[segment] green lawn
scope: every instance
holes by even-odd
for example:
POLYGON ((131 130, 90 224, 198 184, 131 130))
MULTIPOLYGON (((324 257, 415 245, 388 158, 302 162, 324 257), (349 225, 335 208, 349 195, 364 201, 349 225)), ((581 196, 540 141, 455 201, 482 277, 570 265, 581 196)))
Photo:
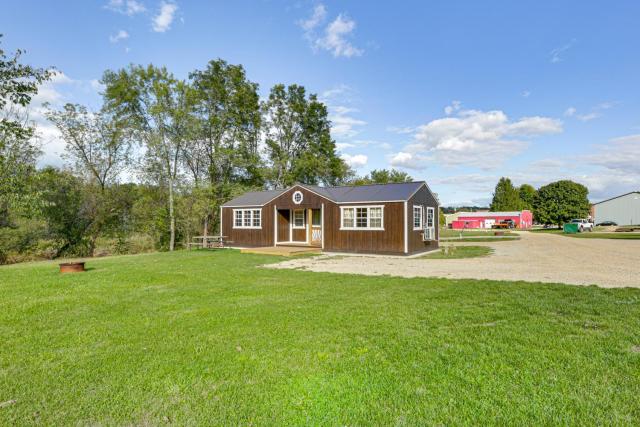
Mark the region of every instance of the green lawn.
POLYGON ((485 246, 462 246, 446 245, 441 247, 440 251, 431 253, 424 256, 423 258, 434 259, 458 259, 482 257, 490 255, 492 252, 492 248, 485 246))
POLYGON ((60 276, 52 262, 0 267, 0 425, 168 425, 248 425, 462 425, 502 424, 507 425, 638 425, 640 418, 640 290, 467 280, 413 279, 324 274, 301 271, 263 269, 256 267, 277 258, 228 252, 193 251, 90 260, 87 273, 60 276))

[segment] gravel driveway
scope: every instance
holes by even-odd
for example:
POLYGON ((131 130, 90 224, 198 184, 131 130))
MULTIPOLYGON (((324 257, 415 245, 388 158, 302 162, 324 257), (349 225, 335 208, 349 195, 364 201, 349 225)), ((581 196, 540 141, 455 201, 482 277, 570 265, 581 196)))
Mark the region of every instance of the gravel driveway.
POLYGON ((324 255, 312 258, 293 259, 269 266, 273 268, 300 268, 312 271, 410 277, 430 277, 514 280, 582 285, 596 285, 604 287, 640 287, 640 240, 620 240, 571 238, 552 234, 520 232, 521 239, 516 241, 465 243, 458 244, 489 246, 495 250, 490 257, 480 258, 440 260, 432 259, 373 256, 338 256, 324 255))

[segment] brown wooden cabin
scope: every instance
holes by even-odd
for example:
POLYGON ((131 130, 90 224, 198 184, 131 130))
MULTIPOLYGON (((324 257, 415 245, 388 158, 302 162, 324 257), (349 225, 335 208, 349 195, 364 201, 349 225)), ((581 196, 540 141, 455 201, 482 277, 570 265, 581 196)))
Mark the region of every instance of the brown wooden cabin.
POLYGON ((438 248, 439 230, 438 200, 425 182, 399 183, 356 186, 326 187, 298 184, 286 189, 246 193, 224 204, 221 208, 221 234, 231 241, 231 246, 240 247, 290 246, 295 245, 313 246, 329 252, 342 252, 409 255, 438 248))

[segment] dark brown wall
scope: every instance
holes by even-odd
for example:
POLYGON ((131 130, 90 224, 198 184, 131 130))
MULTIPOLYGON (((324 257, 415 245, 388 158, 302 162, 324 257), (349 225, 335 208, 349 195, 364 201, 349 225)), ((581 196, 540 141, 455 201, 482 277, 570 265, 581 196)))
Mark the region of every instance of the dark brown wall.
POLYGON ((233 229, 233 212, 234 208, 223 208, 222 217, 222 234, 230 240, 234 246, 273 246, 274 228, 273 205, 269 206, 251 208, 247 207, 246 209, 262 209, 262 229, 233 229))
POLYGON ((404 207, 402 202, 392 202, 390 203, 363 203, 345 204, 341 206, 376 205, 384 205, 384 230, 340 230, 340 205, 325 203, 325 250, 331 251, 348 252, 400 254, 404 251, 403 217, 404 207))
POLYGON ((431 250, 438 248, 439 226, 439 210, 438 203, 429 190, 423 185, 418 192, 407 202, 407 217, 409 233, 408 245, 409 247, 409 253, 413 253, 431 250), (429 242, 422 242, 422 231, 413 230, 413 205, 421 205, 425 207, 424 214, 424 221, 426 221, 426 207, 434 207, 434 222, 435 226, 436 240, 429 242))

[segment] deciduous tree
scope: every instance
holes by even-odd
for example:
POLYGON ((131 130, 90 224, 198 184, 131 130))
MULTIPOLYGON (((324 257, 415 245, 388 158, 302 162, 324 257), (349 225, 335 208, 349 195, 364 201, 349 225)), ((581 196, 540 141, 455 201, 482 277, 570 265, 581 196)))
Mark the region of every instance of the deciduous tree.
POLYGON ((539 189, 534 200, 534 215, 537 221, 543 224, 555 224, 559 226, 575 218, 584 218, 588 215, 590 207, 588 196, 588 190, 584 185, 568 180, 561 180, 544 186, 539 189))

